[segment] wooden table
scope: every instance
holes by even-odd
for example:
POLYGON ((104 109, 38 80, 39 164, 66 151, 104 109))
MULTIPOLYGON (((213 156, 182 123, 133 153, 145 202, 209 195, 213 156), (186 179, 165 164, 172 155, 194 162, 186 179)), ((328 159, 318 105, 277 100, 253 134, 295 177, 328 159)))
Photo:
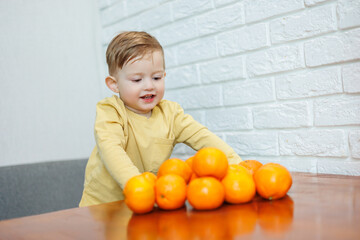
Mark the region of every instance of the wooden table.
POLYGON ((173 211, 163 211, 157 209, 151 213, 143 215, 134 215, 122 201, 89 207, 77 208, 22 218, 0 221, 0 239, 54 239, 58 240, 63 239, 169 239, 173 240, 180 239, 293 239, 360 239, 360 177, 298 173, 293 173, 293 185, 288 194, 285 198, 273 201, 263 200, 257 197, 251 203, 239 205, 232 205, 224 204, 221 208, 211 211, 195 211, 188 205, 181 209, 173 211))

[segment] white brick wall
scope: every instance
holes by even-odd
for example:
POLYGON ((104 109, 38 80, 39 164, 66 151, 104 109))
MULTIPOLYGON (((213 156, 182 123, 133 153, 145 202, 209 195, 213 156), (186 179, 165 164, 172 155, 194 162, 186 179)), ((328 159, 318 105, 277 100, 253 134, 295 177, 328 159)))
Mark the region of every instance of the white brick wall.
POLYGON ((316 8, 289 15, 284 17, 278 18, 270 22, 270 27, 271 39, 273 43, 277 43, 289 41, 299 39, 306 38, 320 34, 337 30, 336 29, 336 16, 335 7, 331 5, 327 5, 316 8))
MULTIPOLYGON (((329 68, 324 68, 312 70, 306 70, 294 73, 290 73, 285 75, 280 75, 276 77, 276 93, 278 99, 309 98, 307 97, 326 95, 340 93, 343 91, 341 77, 339 73, 339 67, 331 67, 329 68)), ((347 80, 351 86, 348 87, 352 89, 354 85, 353 80, 355 76, 350 75, 347 80)), ((353 73, 354 68, 350 70, 353 75, 353 73)))
POLYGON ((319 66, 327 64, 339 63, 354 60, 360 60, 360 53, 359 49, 360 43, 360 28, 356 28, 358 29, 349 30, 345 32, 339 32, 312 40, 306 41, 304 44, 305 57, 306 65, 310 67, 319 66))
MULTIPOLYGON (((99 10, 102 17, 104 51, 111 38, 121 31, 128 30, 143 30, 155 35, 164 47, 167 71, 166 90, 165 98, 179 102, 187 112, 227 142, 245 159, 257 159, 263 162, 280 162, 293 171, 360 175, 360 1, 356 0, 158 0, 154 1, 144 0, 139 1, 123 0, 99 0, 99 10)), ((177 145, 173 155, 184 159, 193 154, 193 150, 184 145, 177 145)))
POLYGON ((289 132, 287 131, 280 131, 279 135, 280 155, 314 156, 331 157, 344 157, 348 156, 348 146, 344 130, 298 130, 289 132))

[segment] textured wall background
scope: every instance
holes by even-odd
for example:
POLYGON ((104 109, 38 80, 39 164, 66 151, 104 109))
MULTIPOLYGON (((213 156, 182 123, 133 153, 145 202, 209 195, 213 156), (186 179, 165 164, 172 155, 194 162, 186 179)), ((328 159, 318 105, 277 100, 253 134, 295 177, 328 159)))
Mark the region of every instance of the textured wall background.
MULTIPOLYGON (((99 8, 102 24, 104 53, 108 43, 117 33, 127 30, 143 30, 155 35, 165 48, 167 71, 166 85, 167 90, 165 98, 179 102, 187 112, 225 140, 245 159, 256 159, 264 162, 278 162, 295 171, 360 175, 360 1, 356 0, 194 0, 99 0, 99 8)), ((174 156, 185 159, 195 152, 184 145, 180 145, 175 148, 174 156)), ((110 92, 104 90, 104 95, 109 96, 110 92)))

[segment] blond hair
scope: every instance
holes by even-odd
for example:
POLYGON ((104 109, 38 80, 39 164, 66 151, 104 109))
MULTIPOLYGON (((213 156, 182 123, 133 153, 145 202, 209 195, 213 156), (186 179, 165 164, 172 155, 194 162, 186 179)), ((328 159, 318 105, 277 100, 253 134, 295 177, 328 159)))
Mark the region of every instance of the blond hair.
POLYGON ((141 58, 147 54, 156 51, 160 51, 164 57, 164 52, 162 47, 156 38, 145 32, 130 31, 121 33, 114 37, 108 46, 106 53, 106 59, 108 67, 109 74, 111 75, 115 74, 118 68, 122 69, 124 65, 133 59, 137 57, 141 58))

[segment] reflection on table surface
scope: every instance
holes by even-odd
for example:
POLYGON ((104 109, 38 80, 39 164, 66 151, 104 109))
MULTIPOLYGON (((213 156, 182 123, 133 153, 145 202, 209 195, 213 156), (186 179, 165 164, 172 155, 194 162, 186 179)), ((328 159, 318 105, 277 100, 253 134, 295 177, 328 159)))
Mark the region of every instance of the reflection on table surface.
POLYGON ((167 211, 156 208, 151 213, 140 215, 132 213, 123 201, 115 202, 88 207, 70 209, 46 214, 3 221, 0 221, 0 239, 173 239, 296 239, 360 239, 360 177, 293 173, 293 185, 288 194, 284 198, 272 201, 264 200, 257 196, 252 202, 238 205, 223 204, 220 208, 210 211, 198 211, 187 205, 180 209, 172 211, 167 211))
MULTIPOLYGON (((127 226, 127 235, 128 239, 156 239, 156 235, 161 239, 233 239, 240 236, 246 235, 250 235, 258 228, 265 233, 274 234, 281 234, 290 229, 293 220, 294 204, 292 198, 288 196, 276 201, 264 201, 258 198, 250 203, 238 205, 234 205, 224 204, 221 208, 210 211, 198 211, 193 209, 189 206, 173 211, 165 211, 157 209, 151 213, 142 215, 132 214, 127 226)), ((119 234, 115 233, 109 235, 116 236, 119 234)))

